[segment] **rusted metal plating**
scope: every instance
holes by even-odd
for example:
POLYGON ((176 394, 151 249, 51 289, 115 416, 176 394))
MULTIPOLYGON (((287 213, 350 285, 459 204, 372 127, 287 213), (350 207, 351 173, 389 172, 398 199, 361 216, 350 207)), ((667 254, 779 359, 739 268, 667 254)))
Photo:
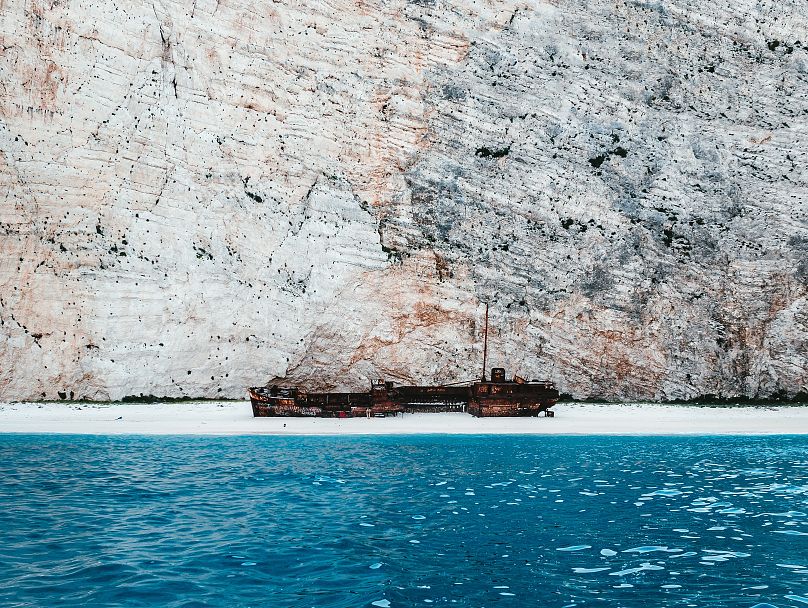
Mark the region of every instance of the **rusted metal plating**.
POLYGON ((526 381, 518 375, 508 381, 503 368, 492 368, 490 381, 476 381, 464 386, 394 386, 392 382, 376 381, 368 392, 332 393, 312 393, 295 388, 277 387, 254 387, 249 389, 254 417, 292 416, 301 417, 372 417, 396 415, 405 411, 435 412, 440 411, 464 411, 478 417, 507 416, 537 416, 543 412, 548 416, 554 415, 549 409, 557 402, 559 394, 552 382, 526 381))
POLYGON ((560 396, 553 383, 535 380, 528 382, 516 374, 511 380, 506 379, 505 368, 491 368, 490 382, 486 380, 488 341, 488 319, 489 307, 486 302, 483 366, 481 379, 464 385, 412 386, 394 387, 393 382, 375 381, 368 392, 346 393, 310 393, 296 388, 270 387, 254 387, 249 389, 254 417, 284 416, 317 417, 394 416, 405 411, 435 412, 440 411, 464 411, 478 417, 511 416, 537 416, 543 412, 548 416, 554 416, 550 409, 560 396))

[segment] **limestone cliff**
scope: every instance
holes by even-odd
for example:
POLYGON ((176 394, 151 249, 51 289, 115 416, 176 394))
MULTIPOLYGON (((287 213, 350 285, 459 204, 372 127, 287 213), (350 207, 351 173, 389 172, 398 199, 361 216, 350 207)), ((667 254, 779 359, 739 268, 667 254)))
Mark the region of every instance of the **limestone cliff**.
POLYGON ((117 399, 127 395, 237 397, 247 385, 278 377, 319 387, 363 387, 373 377, 426 383, 467 379, 480 373, 483 302, 491 301, 491 360, 529 377, 549 378, 577 397, 682 399, 702 394, 766 396, 808 391, 808 15, 802 2, 550 0, 546 2, 427 0, 268 2, 225 0, 130 2, 4 0, 0 2, 0 399, 78 398, 117 399))

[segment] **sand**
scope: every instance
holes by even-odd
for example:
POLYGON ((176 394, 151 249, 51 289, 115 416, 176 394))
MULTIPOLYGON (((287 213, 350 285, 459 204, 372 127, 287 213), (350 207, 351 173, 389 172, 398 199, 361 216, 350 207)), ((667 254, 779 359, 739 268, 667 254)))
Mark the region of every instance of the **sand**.
POLYGON ((196 435, 295 435, 470 434, 624 434, 632 435, 727 434, 808 434, 808 406, 704 407, 649 404, 560 404, 555 406, 556 417, 480 419, 461 413, 407 414, 396 417, 368 419, 253 418, 249 402, 231 402, 204 401, 143 404, 51 403, 0 403, 0 433, 26 433, 196 435))

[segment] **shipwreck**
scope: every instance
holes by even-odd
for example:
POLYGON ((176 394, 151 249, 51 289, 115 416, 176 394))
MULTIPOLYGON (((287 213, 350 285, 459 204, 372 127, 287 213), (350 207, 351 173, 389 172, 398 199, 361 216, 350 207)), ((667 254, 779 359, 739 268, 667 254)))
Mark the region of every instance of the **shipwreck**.
POLYGON ((488 305, 486 305, 485 338, 481 379, 442 385, 420 386, 395 386, 393 382, 376 380, 367 391, 351 392, 311 392, 297 387, 269 386, 248 388, 254 417, 323 417, 336 418, 359 417, 382 417, 407 412, 461 411, 479 417, 500 417, 554 415, 550 408, 558 401, 559 392, 551 381, 532 380, 528 381, 517 375, 507 378, 504 368, 497 367, 490 369, 490 377, 486 377, 488 334, 488 305))

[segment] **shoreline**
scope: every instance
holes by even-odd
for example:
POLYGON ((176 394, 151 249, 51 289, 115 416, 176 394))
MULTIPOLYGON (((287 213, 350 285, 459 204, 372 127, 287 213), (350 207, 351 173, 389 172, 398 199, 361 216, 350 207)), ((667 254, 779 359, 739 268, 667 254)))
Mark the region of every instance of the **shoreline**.
POLYGON ((476 418, 464 413, 422 413, 370 419, 362 418, 337 419, 315 418, 253 418, 249 401, 172 401, 151 403, 45 402, 0 402, 0 434, 169 435, 417 435, 432 434, 478 435, 808 435, 808 406, 763 404, 742 406, 639 403, 560 403, 554 406, 555 418, 476 418))
MULTIPOLYGON (((684 400, 629 400, 581 399, 566 398, 558 400, 556 406, 575 405, 608 405, 617 406, 628 405, 673 406, 705 408, 717 408, 808 407, 808 398, 803 399, 800 392, 798 397, 790 399, 774 399, 764 398, 758 399, 747 397, 712 399, 703 400, 699 398, 684 400)), ((243 403, 245 398, 173 397, 135 397, 130 396, 117 400, 83 400, 57 399, 0 401, 0 405, 45 405, 49 404, 72 405, 142 405, 190 403, 243 403)))

